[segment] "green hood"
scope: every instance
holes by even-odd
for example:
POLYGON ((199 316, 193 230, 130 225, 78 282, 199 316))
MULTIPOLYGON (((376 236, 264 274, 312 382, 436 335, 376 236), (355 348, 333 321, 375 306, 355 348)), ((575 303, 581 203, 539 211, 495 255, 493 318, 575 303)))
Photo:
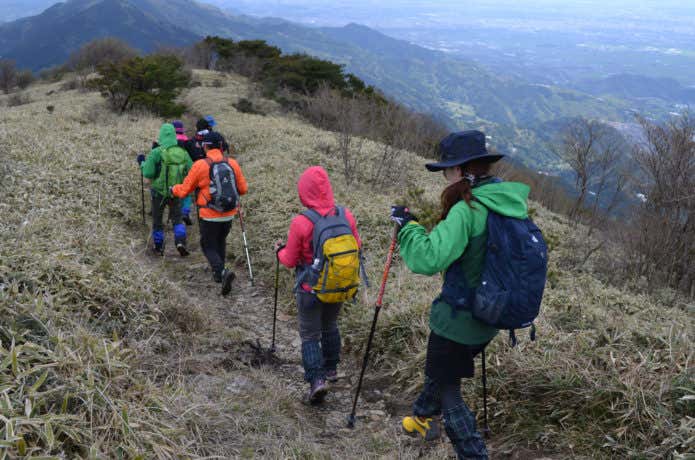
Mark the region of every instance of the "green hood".
POLYGON ((530 189, 526 184, 515 182, 495 182, 483 185, 474 188, 472 192, 476 199, 478 200, 489 209, 501 215, 519 219, 524 219, 528 217, 528 206, 527 202, 530 189))
POLYGON ((161 126, 159 134, 158 142, 161 147, 165 149, 171 147, 178 145, 174 126, 170 123, 166 123, 161 126))

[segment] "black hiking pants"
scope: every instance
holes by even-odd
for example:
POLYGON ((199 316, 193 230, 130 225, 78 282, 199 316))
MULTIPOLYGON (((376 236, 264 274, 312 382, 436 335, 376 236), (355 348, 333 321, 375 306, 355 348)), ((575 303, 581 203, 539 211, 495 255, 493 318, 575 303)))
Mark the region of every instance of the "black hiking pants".
POLYGON ((212 269, 214 274, 221 274, 225 266, 226 250, 226 238, 230 231, 232 226, 232 221, 218 222, 199 219, 200 231, 200 240, 201 248, 209 263, 212 269))

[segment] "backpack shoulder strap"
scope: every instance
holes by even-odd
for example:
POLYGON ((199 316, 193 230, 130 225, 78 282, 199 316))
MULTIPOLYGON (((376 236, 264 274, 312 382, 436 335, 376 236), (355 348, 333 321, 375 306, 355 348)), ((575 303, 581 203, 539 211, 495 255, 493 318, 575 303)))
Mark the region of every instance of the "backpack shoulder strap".
POLYGON ((300 214, 306 217, 315 225, 323 216, 320 215, 316 210, 308 208, 300 214))

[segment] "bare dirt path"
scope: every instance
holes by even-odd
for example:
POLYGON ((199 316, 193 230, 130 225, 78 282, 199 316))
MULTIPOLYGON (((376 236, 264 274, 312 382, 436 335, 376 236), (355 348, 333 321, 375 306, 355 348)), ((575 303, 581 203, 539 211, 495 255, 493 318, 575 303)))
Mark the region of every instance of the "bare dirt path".
MULTIPOLYGON (((240 241, 240 231, 236 220, 228 239, 228 248, 234 248, 235 254, 228 254, 228 266, 232 266, 236 276, 230 296, 225 298, 219 294, 219 284, 214 283, 198 244, 197 223, 188 228, 190 256, 182 259, 174 249, 173 241, 168 241, 165 257, 154 255, 151 250, 139 250, 140 261, 170 279, 174 289, 182 289, 194 305, 201 309, 205 318, 204 328, 183 339, 179 345, 162 351, 162 364, 166 363, 195 399, 187 416, 198 418, 208 430, 199 434, 197 451, 216 458, 453 458, 453 452, 445 436, 438 442, 426 445, 418 439, 409 438, 401 433, 399 419, 409 411, 410 402, 397 395, 382 392, 377 383, 366 379, 357 413, 358 417, 355 429, 346 428, 361 361, 345 355, 339 369, 340 380, 331 386, 325 402, 320 406, 311 406, 304 401, 307 389, 301 365, 299 335, 289 292, 280 292, 276 338, 276 354, 269 354, 272 332, 273 286, 266 285, 259 276, 251 287, 240 241)), ((546 456, 521 449, 497 449, 491 447, 492 458, 519 459, 540 459, 546 456)))

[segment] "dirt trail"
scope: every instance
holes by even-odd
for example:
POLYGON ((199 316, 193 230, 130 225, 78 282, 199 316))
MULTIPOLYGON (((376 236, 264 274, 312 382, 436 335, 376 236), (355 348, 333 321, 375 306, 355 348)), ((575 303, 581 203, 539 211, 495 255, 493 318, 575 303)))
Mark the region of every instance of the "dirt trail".
MULTIPOLYGON (((196 395, 196 406, 216 408, 214 420, 208 423, 214 434, 206 433, 204 438, 217 440, 203 450, 217 458, 251 457, 282 458, 293 457, 363 458, 453 458, 453 452, 445 435, 440 442, 428 444, 403 435, 400 428, 401 417, 408 412, 411 403, 396 395, 385 394, 367 381, 360 398, 356 428, 351 430, 346 427, 361 362, 345 355, 339 367, 340 380, 331 386, 326 401, 320 406, 310 406, 304 401, 308 385, 303 380, 296 318, 279 308, 276 335, 276 354, 268 354, 272 332, 273 286, 267 286, 259 279, 251 286, 243 253, 238 248, 235 255, 228 254, 228 266, 232 266, 236 276, 230 296, 226 298, 219 295, 219 285, 213 282, 205 259, 199 248, 197 226, 195 222, 189 229, 189 257, 181 258, 174 248, 173 241, 167 241, 166 254, 162 258, 149 250, 140 252, 140 259, 153 270, 159 271, 187 294, 192 304, 201 307, 208 323, 178 348, 166 351, 168 361, 173 362, 189 391, 196 395)), ((545 455, 516 449, 512 452, 494 452, 491 458, 538 459, 545 455)), ((227 242, 228 248, 240 246, 240 231, 236 219, 227 242)), ((211 417, 209 413, 192 410, 192 416, 211 417)), ((287 301, 288 292, 281 292, 281 305, 287 301)))

